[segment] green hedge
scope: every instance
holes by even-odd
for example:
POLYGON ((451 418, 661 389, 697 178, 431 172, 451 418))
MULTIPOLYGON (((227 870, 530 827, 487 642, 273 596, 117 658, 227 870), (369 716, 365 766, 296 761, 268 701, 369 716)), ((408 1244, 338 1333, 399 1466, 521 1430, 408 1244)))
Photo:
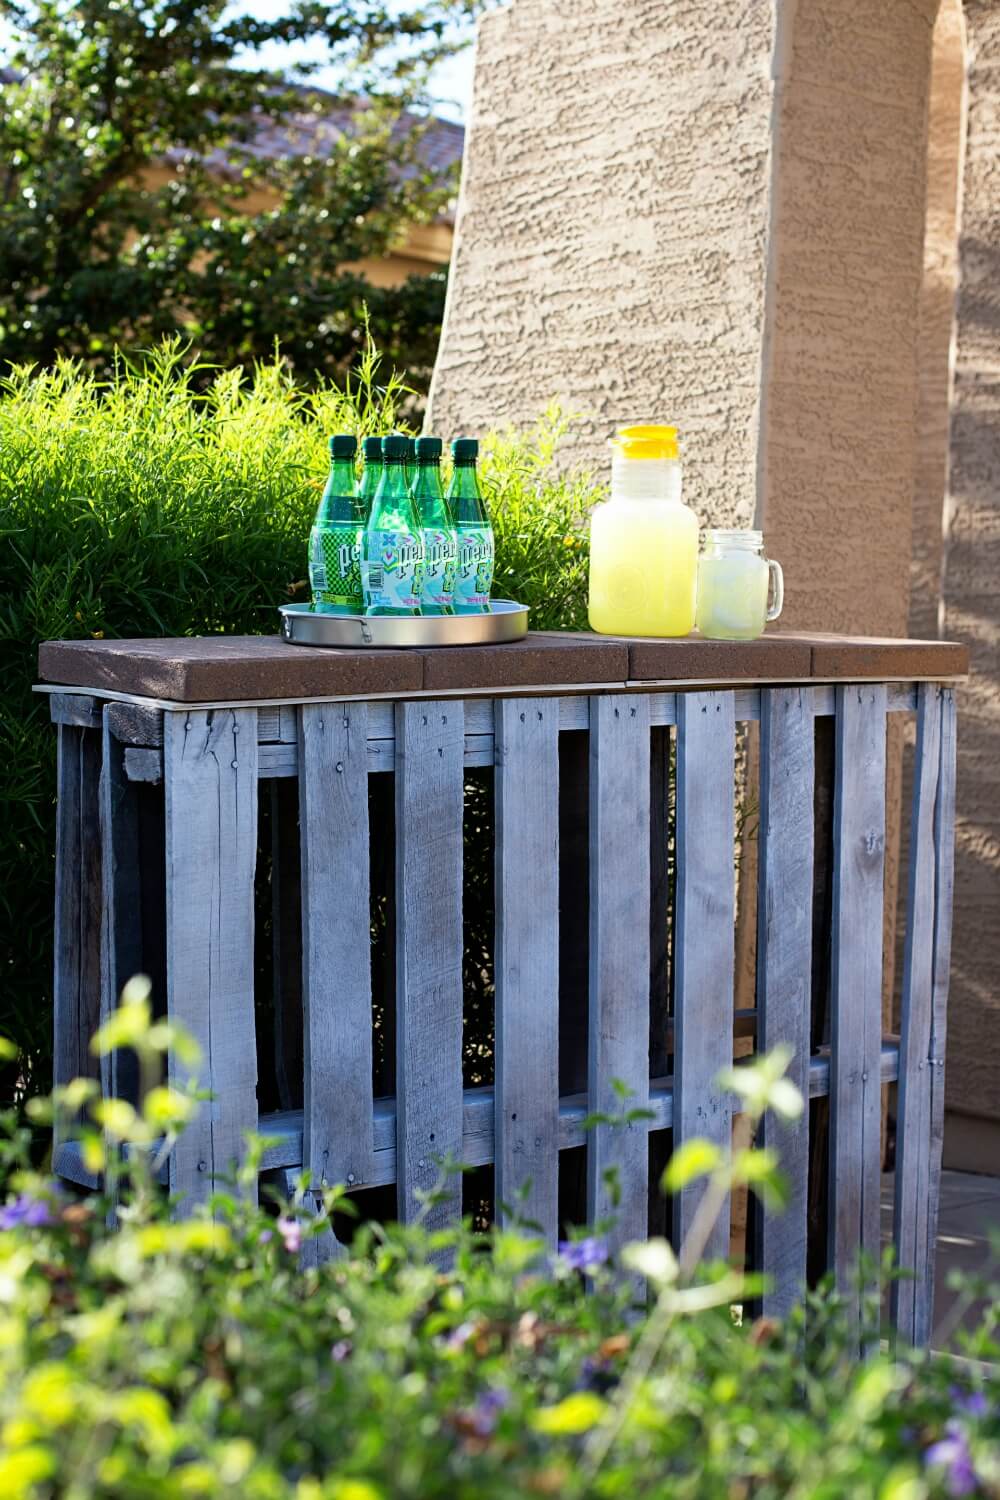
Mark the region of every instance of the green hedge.
MULTIPOLYGON (((51 954, 54 834, 54 742, 45 702, 32 694, 39 642, 47 639, 273 632, 277 604, 306 596, 306 536, 326 470, 326 438, 332 431, 382 432, 404 424, 410 398, 399 379, 379 380, 378 357, 372 349, 348 391, 326 386, 307 394, 290 381, 278 360, 253 372, 223 371, 204 392, 178 345, 168 345, 138 365, 121 364, 113 382, 102 384, 69 364, 48 375, 22 371, 0 384, 0 507, 4 544, 0 557, 3 659, 0 762, 5 815, 0 833, 0 904, 4 970, 0 1025, 22 1051, 18 1074, 46 1086, 51 1042, 51 954)), ((580 526, 593 493, 585 476, 553 480, 547 464, 565 425, 554 410, 530 434, 490 436, 482 469, 499 543, 496 589, 530 604, 535 626, 578 629, 585 620, 585 542, 580 526)))

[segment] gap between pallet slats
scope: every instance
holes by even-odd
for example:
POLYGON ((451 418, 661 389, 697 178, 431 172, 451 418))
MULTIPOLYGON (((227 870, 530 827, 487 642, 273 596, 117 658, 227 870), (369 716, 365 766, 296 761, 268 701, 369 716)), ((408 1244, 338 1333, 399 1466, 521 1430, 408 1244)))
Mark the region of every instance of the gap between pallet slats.
MULTIPOLYGON (((675 927, 675 1087, 674 1150, 692 1138, 706 1138, 727 1153, 731 1150, 732 1102, 715 1081, 720 1070, 731 1064, 734 1003, 734 921, 735 917, 734 814, 735 727, 733 693, 721 691, 682 695, 679 700, 676 761, 677 847, 677 885, 675 927)), ((705 1190, 703 1180, 679 1191, 674 1201, 674 1241, 680 1248, 689 1236, 705 1190)), ((729 1201, 705 1238, 703 1254, 707 1259, 726 1259, 729 1252, 729 1201)))
POLYGON ((878 1065, 881 1036, 884 862, 885 854, 886 692, 884 685, 848 685, 837 690, 831 1005, 832 1039, 830 1222, 831 1260, 837 1283, 857 1319, 860 1315, 859 1252, 877 1263, 880 1249, 881 1092, 878 1065))
POLYGON ((396 966, 398 1211, 402 1221, 411 1222, 420 1215, 431 1229, 457 1223, 461 1212, 461 1178, 456 1172, 441 1172, 445 1162, 462 1163, 462 1053, 463 1019, 462 962, 463 782, 463 707, 460 701, 399 703, 396 713, 396 966), (437 1201, 430 1205, 424 1196, 434 1189, 437 1201))
MULTIPOLYGON (((62 725, 58 726, 57 761, 56 870, 54 952, 54 1038, 53 1075, 56 1085, 64 1085, 76 1077, 96 1077, 99 1072, 88 1046, 99 1024, 101 987, 101 849, 99 806, 101 735, 96 730, 62 725)), ((54 1142, 58 1148, 63 1131, 57 1126, 54 1142)))
MULTIPOLYGON (((103 711, 102 758, 100 785, 100 818, 102 857, 102 921, 100 1017, 102 1026, 116 1008, 124 984, 142 969, 141 884, 137 792, 124 775, 123 750, 110 728, 111 709, 107 705, 103 711)), ((119 1049, 101 1058, 102 1094, 136 1101, 138 1097, 138 1066, 136 1054, 130 1049, 119 1049)))
MULTIPOLYGON (((185 1027, 201 1047, 202 1059, 195 1075, 213 1094, 180 1138, 171 1157, 171 1188, 182 1196, 181 1213, 206 1200, 242 1155, 245 1132, 257 1129, 255 1017, 253 999, 254 965, 254 881, 257 834, 257 755, 256 710, 242 709, 170 714, 165 723, 165 748, 167 1006, 169 1018, 185 1027)), ((187 1078, 189 1071, 174 1056, 170 1072, 179 1081, 187 1078)))
POLYGON ((558 1232, 559 976, 559 837, 559 708, 558 699, 500 700, 496 703, 495 1051, 496 1141, 495 1192, 499 1222, 535 1225, 553 1249, 558 1232))
MULTIPOLYGON (((757 976, 758 1046, 762 1053, 784 1044, 792 1053, 786 1076, 808 1097, 810 1054, 810 1001, 812 954, 814 723, 812 690, 805 688, 774 689, 762 693, 759 832, 757 976)), ((788 1201, 782 1213, 757 1212, 757 1266, 770 1280, 761 1302, 766 1315, 784 1317, 801 1297, 806 1286, 808 1222, 809 1114, 807 1106, 798 1120, 779 1122, 766 1114, 760 1126, 760 1145, 776 1149, 788 1188, 788 1201)))

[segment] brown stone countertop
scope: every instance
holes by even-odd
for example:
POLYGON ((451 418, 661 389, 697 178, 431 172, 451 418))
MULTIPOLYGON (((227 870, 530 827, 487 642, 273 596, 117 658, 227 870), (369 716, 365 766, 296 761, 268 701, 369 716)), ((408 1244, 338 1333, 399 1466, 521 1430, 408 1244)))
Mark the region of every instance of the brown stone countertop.
POLYGON ((181 703, 233 702, 446 692, 486 693, 650 683, 716 683, 954 678, 967 674, 969 654, 964 644, 773 632, 754 642, 709 641, 696 636, 669 640, 612 638, 585 633, 530 632, 522 642, 492 646, 404 650, 312 648, 290 644, 275 636, 222 636, 195 638, 45 642, 39 650, 39 673, 44 682, 181 703))

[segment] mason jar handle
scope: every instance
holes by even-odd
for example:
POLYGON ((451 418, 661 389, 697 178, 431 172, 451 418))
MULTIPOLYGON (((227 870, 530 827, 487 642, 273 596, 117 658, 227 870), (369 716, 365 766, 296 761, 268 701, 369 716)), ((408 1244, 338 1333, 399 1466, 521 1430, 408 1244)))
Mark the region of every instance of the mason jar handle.
POLYGON ((773 600, 766 614, 766 620, 770 622, 778 618, 782 612, 783 602, 783 572, 779 562, 769 559, 768 564, 771 588, 773 589, 773 600))

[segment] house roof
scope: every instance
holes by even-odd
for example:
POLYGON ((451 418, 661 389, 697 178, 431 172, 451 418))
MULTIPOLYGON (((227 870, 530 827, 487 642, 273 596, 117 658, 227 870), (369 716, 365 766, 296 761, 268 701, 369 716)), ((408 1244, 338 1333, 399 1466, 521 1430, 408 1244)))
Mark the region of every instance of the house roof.
MULTIPOLYGON (((320 155, 345 135, 349 134, 366 107, 363 99, 348 102, 310 90, 311 95, 327 101, 320 109, 304 110, 277 120, 262 111, 254 111, 254 128, 248 139, 240 144, 240 152, 264 162, 299 157, 320 155)), ((450 170, 461 162, 464 147, 465 131, 462 125, 433 116, 429 118, 405 110, 393 126, 392 135, 397 142, 416 129, 422 129, 416 148, 420 164, 442 180, 450 170)), ((223 146, 207 154, 206 163, 220 174, 240 170, 223 146)), ((187 154, 181 147, 168 152, 166 159, 176 165, 187 154)))

